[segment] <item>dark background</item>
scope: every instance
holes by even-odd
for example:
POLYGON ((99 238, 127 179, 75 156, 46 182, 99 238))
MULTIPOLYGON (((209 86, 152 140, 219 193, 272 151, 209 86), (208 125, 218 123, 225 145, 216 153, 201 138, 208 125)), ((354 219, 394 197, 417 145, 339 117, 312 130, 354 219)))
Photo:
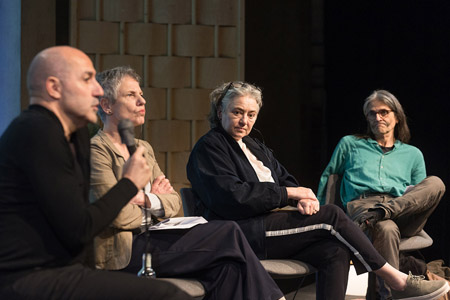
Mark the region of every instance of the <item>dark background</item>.
MULTIPOLYGON (((425 157, 428 175, 438 175, 450 190, 450 148, 448 119, 450 115, 450 0, 380 0, 374 1, 348 0, 344 1, 328 0, 245 0, 245 79, 262 87, 264 104, 255 127, 261 130, 266 144, 274 150, 276 156, 302 184, 316 191, 319 178, 340 138, 345 135, 365 131, 366 125, 362 112, 363 100, 375 89, 386 89, 395 94, 404 107, 412 135, 411 144, 421 149, 425 157), (317 91, 322 92, 327 97, 317 100, 317 91)), ((421 251, 428 261, 441 258, 450 264, 450 222, 447 217, 450 212, 449 195, 448 191, 424 228, 434 239, 433 246, 421 251)), ((69 0, 56 1, 56 44, 69 44, 69 0)))
MULTIPOLYGON (((312 40, 311 34, 314 20, 311 16, 311 1, 292 1, 246 0, 246 65, 246 80, 255 83, 263 88, 264 104, 256 125, 263 133, 266 144, 274 150, 277 157, 298 179, 302 185, 308 186, 316 190, 320 174, 326 165, 339 139, 345 135, 365 131, 366 127, 362 112, 362 102, 375 89, 386 89, 396 95, 406 111, 412 135, 411 144, 421 149, 424 155, 429 175, 438 175, 450 189, 450 146, 448 130, 450 83, 450 1, 439 0, 407 1, 343 1, 327 0, 323 1, 324 91, 326 95, 325 101, 319 105, 311 100, 313 62, 311 58, 312 40)), ((437 209, 428 221, 425 230, 434 238, 434 245, 422 251, 428 261, 441 258, 448 264, 450 259, 450 223, 446 217, 450 212, 447 192, 437 209)))

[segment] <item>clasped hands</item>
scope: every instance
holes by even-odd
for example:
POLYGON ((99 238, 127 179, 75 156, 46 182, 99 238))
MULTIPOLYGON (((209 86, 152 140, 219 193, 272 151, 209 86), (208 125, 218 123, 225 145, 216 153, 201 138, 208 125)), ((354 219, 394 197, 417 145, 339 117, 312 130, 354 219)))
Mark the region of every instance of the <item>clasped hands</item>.
POLYGON ((298 200, 297 208, 300 213, 304 215, 312 215, 317 213, 320 209, 320 204, 314 193, 311 189, 302 187, 288 187, 286 188, 289 199, 298 200))

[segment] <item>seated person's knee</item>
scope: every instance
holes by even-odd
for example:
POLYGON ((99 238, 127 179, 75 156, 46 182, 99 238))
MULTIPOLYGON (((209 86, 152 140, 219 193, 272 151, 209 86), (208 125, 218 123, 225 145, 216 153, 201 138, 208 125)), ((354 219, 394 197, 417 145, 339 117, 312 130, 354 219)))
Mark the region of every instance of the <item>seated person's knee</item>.
POLYGON ((390 220, 382 220, 384 221, 377 222, 374 226, 373 230, 377 232, 377 235, 382 235, 387 238, 387 237, 391 236, 392 237, 400 238, 400 231, 397 225, 394 221, 390 220))

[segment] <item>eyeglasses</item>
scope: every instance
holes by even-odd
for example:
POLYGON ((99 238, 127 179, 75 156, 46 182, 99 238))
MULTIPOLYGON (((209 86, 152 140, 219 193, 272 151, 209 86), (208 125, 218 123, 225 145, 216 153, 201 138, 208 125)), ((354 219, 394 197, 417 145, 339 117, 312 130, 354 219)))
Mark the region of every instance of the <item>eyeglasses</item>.
POLYGON ((381 109, 376 111, 374 110, 370 110, 367 115, 368 118, 376 118, 377 115, 380 115, 381 118, 383 118, 387 116, 393 110, 381 109))
POLYGON ((226 87, 220 96, 216 103, 216 107, 219 107, 225 96, 232 87, 234 88, 245 87, 247 84, 245 82, 241 82, 239 81, 235 82, 231 81, 226 87), (238 85, 240 86, 235 86, 238 85))

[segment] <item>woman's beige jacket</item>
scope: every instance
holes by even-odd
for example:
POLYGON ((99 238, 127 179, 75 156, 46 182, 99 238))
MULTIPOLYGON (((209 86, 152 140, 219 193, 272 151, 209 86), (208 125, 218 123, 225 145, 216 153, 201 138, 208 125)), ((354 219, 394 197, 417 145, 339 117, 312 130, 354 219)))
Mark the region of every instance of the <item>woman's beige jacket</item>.
MULTIPOLYGON (((132 204, 127 204, 121 211, 117 217, 110 226, 102 232, 94 239, 95 250, 96 268, 103 269, 116 270, 124 268, 129 264, 131 256, 133 235, 131 230, 141 227, 142 217, 142 211, 139 206, 132 204)), ((90 201, 94 202, 112 188, 122 176, 122 170, 125 163, 125 159, 115 147, 106 134, 100 130, 91 140, 91 176, 90 201)), ((181 204, 180 196, 175 191, 170 194, 157 195, 163 205, 165 213, 164 218, 174 217, 180 212, 181 204)), ((145 156, 149 165, 152 170, 151 182, 158 176, 163 174, 156 161, 153 149, 148 142, 136 139, 136 144, 145 147, 145 156)))

